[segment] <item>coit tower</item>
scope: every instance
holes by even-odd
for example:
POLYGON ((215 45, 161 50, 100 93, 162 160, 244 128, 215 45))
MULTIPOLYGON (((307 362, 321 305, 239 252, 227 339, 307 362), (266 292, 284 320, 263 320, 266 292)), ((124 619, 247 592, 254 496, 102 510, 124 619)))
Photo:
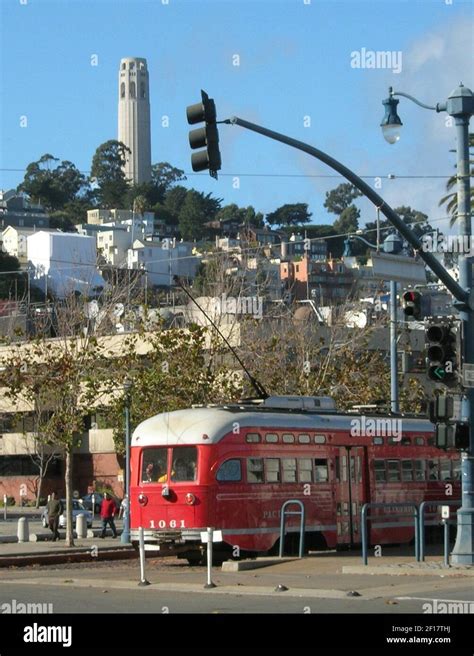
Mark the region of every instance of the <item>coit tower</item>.
POLYGON ((134 184, 151 181, 151 143, 149 89, 149 78, 146 59, 134 57, 121 58, 119 74, 118 134, 118 141, 122 142, 130 149, 131 153, 127 154, 127 161, 124 167, 125 176, 134 184))

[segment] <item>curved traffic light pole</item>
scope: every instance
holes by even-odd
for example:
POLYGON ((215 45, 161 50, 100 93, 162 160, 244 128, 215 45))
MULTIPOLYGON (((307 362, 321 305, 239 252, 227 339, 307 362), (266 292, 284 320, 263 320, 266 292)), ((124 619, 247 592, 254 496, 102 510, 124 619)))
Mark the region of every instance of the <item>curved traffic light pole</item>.
MULTIPOLYGON (((417 251, 424 262, 453 295, 457 301, 455 305, 460 311, 465 330, 464 337, 465 341, 463 349, 465 364, 474 364, 474 317, 470 290, 472 273, 468 276, 469 258, 462 258, 460 265, 461 281, 465 284, 466 290, 454 279, 432 253, 423 251, 421 241, 390 206, 366 183, 352 171, 341 163, 322 151, 307 144, 237 117, 218 122, 240 126, 300 150, 318 159, 342 175, 366 196, 384 215, 413 248, 417 251)), ((453 562, 460 564, 474 564, 474 393, 474 389, 466 389, 463 396, 462 413, 470 425, 470 436, 469 447, 461 460, 462 506, 457 515, 457 535, 455 547, 453 551, 453 562)), ((468 213, 466 209, 469 199, 469 174, 466 153, 468 153, 467 122, 459 127, 458 138, 463 147, 464 157, 458 160, 458 173, 463 179, 459 186, 464 185, 458 195, 461 215, 462 232, 470 235, 470 224, 467 220, 468 213)))
POLYGON ((237 117, 233 117, 218 123, 237 125, 253 131, 275 140, 279 141, 313 156, 338 172, 369 198, 413 248, 418 252, 421 258, 458 301, 467 304, 469 300, 469 295, 449 273, 432 253, 423 251, 421 242, 412 230, 407 226, 393 209, 365 182, 351 170, 338 161, 322 151, 305 143, 237 117))

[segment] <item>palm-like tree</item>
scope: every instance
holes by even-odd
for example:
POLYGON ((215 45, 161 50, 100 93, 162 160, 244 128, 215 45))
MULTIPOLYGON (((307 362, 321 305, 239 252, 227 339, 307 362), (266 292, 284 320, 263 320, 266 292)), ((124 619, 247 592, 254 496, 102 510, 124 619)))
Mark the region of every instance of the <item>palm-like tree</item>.
MULTIPOLYGON (((451 228, 455 223, 458 216, 457 193, 456 191, 452 191, 455 187, 457 183, 457 175, 452 175, 446 183, 446 192, 451 192, 442 197, 439 202, 439 206, 446 205, 447 212, 451 215, 450 224, 451 228)), ((470 149, 474 148, 474 133, 469 133, 469 147, 470 149)), ((470 159, 470 178, 474 177, 474 159, 470 159)), ((471 209, 474 207, 474 185, 472 185, 470 194, 471 200, 471 209)))

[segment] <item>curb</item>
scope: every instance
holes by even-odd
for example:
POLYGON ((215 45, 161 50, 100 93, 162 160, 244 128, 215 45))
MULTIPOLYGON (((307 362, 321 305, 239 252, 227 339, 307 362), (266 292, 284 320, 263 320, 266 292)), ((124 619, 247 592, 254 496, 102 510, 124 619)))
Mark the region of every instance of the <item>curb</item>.
POLYGON ((474 577, 474 568, 470 569, 459 567, 419 567, 406 565, 378 566, 351 565, 342 567, 342 574, 360 574, 381 575, 404 576, 428 576, 451 577, 474 577))

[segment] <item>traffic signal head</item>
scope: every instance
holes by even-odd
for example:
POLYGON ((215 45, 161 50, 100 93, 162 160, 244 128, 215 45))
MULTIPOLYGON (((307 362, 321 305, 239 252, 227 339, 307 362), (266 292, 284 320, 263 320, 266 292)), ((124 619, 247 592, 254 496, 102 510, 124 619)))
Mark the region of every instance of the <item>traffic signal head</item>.
POLYGON ((457 383, 457 369, 456 334, 452 324, 444 322, 445 323, 431 323, 426 329, 426 348, 428 364, 428 377, 435 382, 442 383, 448 386, 457 383))
POLYGON ((469 425, 465 423, 455 423, 449 424, 441 423, 436 425, 435 442, 436 447, 443 449, 447 449, 451 448, 456 449, 467 449, 469 446, 469 425))
POLYGON ((410 290, 403 293, 402 300, 402 305, 405 317, 412 317, 415 319, 421 318, 421 309, 422 295, 418 291, 410 290))
POLYGON ((204 148, 206 149, 192 154, 191 160, 193 171, 198 172, 208 169, 211 176, 217 178, 217 172, 221 167, 221 158, 219 148, 219 139, 216 121, 216 110, 214 100, 210 99, 204 91, 201 91, 202 102, 187 107, 186 111, 188 123, 192 125, 201 122, 205 121, 205 126, 189 131, 189 142, 192 149, 204 148))

